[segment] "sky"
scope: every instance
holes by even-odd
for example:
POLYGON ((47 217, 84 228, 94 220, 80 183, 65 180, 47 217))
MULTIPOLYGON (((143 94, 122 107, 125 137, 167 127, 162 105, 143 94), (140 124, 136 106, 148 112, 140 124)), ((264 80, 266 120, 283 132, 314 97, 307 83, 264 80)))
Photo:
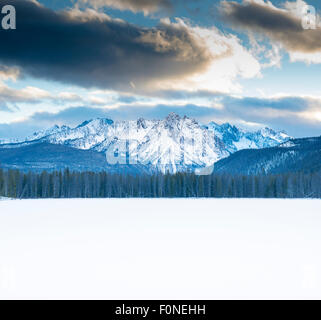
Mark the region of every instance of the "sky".
POLYGON ((321 34, 320 3, 314 0, 278 1, 254 0, 224 1, 214 0, 0 0, 0 8, 6 5, 13 5, 16 11, 16 30, 0 29, 0 140, 6 138, 21 138, 34 132, 57 124, 75 126, 86 120, 101 117, 116 120, 135 120, 139 118, 161 119, 171 112, 189 116, 205 124, 211 121, 219 123, 227 122, 255 130, 265 126, 284 131, 294 137, 321 136, 321 34), (307 15, 307 5, 312 5, 316 12, 307 15))

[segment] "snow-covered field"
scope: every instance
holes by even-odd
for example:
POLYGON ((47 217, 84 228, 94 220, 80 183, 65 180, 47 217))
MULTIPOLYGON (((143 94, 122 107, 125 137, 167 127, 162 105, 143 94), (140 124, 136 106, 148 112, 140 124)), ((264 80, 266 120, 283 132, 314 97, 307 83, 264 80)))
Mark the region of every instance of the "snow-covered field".
POLYGON ((148 199, 125 200, 107 199, 103 200, 58 200, 0 201, 0 298, 48 298, 163 299, 267 298, 321 298, 321 200, 162 200, 148 199))

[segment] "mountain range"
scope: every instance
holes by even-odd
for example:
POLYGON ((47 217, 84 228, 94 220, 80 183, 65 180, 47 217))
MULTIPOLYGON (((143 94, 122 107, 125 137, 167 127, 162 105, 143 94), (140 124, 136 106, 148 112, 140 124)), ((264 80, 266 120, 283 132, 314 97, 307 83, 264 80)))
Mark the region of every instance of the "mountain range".
POLYGON ((74 128, 56 125, 49 129, 37 132, 30 136, 20 140, 15 139, 0 142, 0 166, 7 168, 18 168, 22 170, 50 170, 68 168, 75 170, 108 170, 114 172, 167 172, 171 173, 191 171, 196 169, 209 167, 243 149, 258 149, 276 147, 292 139, 284 132, 277 132, 269 128, 265 128, 255 131, 245 130, 228 123, 218 124, 214 122, 204 125, 185 116, 181 117, 174 113, 170 113, 164 120, 148 120, 141 118, 136 121, 114 121, 110 119, 95 119, 84 122, 74 128))
POLYGON ((163 120, 148 120, 141 118, 136 121, 114 121, 110 119, 95 119, 84 122, 74 128, 56 125, 51 128, 37 132, 32 135, 20 140, 14 139, 0 142, 0 166, 4 168, 15 168, 26 171, 59 170, 66 168, 79 171, 91 170, 96 171, 106 170, 115 173, 153 173, 158 172, 169 173, 197 171, 201 169, 214 167, 217 173, 245 174, 276 173, 303 170, 317 170, 321 168, 321 138, 312 138, 294 139, 282 131, 277 132, 269 128, 264 128, 254 131, 243 129, 228 123, 218 124, 214 122, 204 125, 186 116, 182 117, 172 112, 163 120))

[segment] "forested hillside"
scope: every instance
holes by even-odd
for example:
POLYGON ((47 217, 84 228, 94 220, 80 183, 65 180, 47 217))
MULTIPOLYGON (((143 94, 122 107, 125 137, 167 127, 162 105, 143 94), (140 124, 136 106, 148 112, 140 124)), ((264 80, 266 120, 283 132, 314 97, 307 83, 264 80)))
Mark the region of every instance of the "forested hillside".
POLYGON ((132 175, 110 174, 106 172, 72 172, 68 170, 62 171, 36 173, 34 172, 26 173, 16 170, 5 171, 0 169, 0 196, 15 198, 86 198, 125 197, 213 197, 220 198, 224 197, 287 198, 321 198, 321 171, 310 173, 303 172, 274 175, 241 175, 217 174, 206 176, 197 176, 193 174, 183 173, 172 175, 167 174, 147 175, 132 175))
POLYGON ((221 160, 215 164, 215 173, 244 174, 244 175, 271 174, 277 174, 303 171, 307 173, 321 170, 321 137, 310 138, 294 139, 287 142, 276 147, 257 149, 256 150, 250 149, 239 151, 226 158, 221 160))

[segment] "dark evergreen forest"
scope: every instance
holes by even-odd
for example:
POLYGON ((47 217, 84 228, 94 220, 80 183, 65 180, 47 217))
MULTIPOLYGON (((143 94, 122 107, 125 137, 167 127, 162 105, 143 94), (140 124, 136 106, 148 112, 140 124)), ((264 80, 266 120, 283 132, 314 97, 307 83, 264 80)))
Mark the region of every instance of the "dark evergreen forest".
POLYGON ((243 175, 215 174, 207 176, 199 176, 189 173, 147 175, 130 175, 110 174, 106 172, 72 172, 68 170, 63 171, 35 173, 31 172, 27 173, 17 170, 0 170, 0 196, 5 197, 25 199, 44 198, 128 198, 132 197, 155 198, 187 197, 244 198, 321 198, 321 171, 310 173, 301 172, 272 175, 243 175))

